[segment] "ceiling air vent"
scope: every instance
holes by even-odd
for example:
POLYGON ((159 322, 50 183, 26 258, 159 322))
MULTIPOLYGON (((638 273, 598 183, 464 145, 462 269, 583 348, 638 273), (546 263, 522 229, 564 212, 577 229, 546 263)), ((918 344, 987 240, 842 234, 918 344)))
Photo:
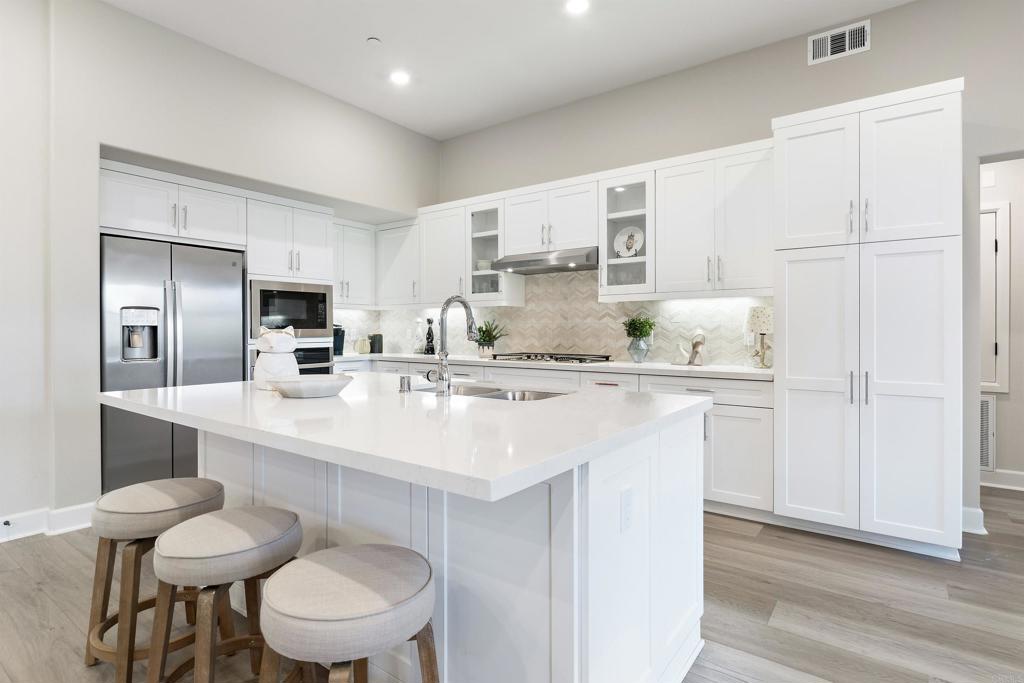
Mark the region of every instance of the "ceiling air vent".
POLYGON ((864 51, 870 50, 870 19, 862 22, 831 30, 812 36, 808 37, 808 64, 815 64, 864 51))

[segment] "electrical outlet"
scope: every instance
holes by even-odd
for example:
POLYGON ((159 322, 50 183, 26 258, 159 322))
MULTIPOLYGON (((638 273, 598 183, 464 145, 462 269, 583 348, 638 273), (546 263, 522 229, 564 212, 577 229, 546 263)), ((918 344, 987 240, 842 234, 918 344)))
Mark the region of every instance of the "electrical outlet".
POLYGON ((620 533, 625 533, 632 527, 633 521, 633 489, 629 488, 620 492, 620 533))

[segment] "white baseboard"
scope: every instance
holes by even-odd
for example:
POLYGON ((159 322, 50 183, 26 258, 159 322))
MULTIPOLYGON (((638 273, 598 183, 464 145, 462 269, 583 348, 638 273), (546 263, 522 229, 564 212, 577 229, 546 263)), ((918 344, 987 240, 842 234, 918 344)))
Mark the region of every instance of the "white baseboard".
POLYGON ((980 508, 964 506, 963 511, 962 524, 964 533, 969 533, 977 535, 987 535, 988 533, 984 525, 984 511, 980 508))
POLYGON ((56 509, 43 508, 9 515, 0 515, 0 519, 10 523, 6 526, 0 526, 0 543, 39 534, 56 535, 84 528, 90 526, 93 502, 56 509))
POLYGON ((850 529, 777 515, 771 512, 712 501, 704 500, 705 511, 759 522, 853 540, 929 556, 956 561, 960 560, 959 549, 904 539, 896 537, 850 529))
POLYGON ((1024 471, 1020 471, 1003 469, 997 469, 994 471, 981 471, 981 485, 997 488, 1001 488, 1024 491, 1024 471))

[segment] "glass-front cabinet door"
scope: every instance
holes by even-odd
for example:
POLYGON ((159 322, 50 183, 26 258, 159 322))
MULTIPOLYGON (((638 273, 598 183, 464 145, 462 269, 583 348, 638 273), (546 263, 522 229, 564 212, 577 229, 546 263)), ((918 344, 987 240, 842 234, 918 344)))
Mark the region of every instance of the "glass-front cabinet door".
POLYGON ((655 176, 654 171, 600 181, 600 189, 599 294, 607 295, 649 293, 655 291, 655 232, 654 187, 655 176))
POLYGON ((499 200, 468 207, 467 216, 469 247, 467 251, 469 259, 468 265, 470 286, 467 298, 472 301, 484 301, 502 299, 502 274, 493 268, 493 263, 503 256, 502 239, 504 224, 504 202, 499 200))

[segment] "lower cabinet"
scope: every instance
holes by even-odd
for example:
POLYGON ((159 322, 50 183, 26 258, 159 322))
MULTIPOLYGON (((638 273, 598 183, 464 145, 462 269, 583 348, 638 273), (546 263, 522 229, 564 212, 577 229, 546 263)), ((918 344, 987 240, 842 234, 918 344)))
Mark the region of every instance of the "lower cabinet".
POLYGON ((769 511, 773 509, 773 409, 725 405, 716 405, 709 415, 705 440, 704 497, 709 500, 769 511))
POLYGON ((580 388, 580 373, 571 371, 526 369, 497 367, 498 368, 486 367, 484 371, 484 380, 490 383, 497 384, 504 388, 523 388, 553 391, 572 391, 580 388))
POLYGON ((772 383, 761 381, 659 376, 639 376, 639 390, 646 391, 710 396, 716 404, 707 416, 705 428, 704 499, 713 501, 768 511, 773 510, 773 453, 774 411, 772 407, 772 383), (741 402, 746 405, 736 405, 722 401, 741 402))

